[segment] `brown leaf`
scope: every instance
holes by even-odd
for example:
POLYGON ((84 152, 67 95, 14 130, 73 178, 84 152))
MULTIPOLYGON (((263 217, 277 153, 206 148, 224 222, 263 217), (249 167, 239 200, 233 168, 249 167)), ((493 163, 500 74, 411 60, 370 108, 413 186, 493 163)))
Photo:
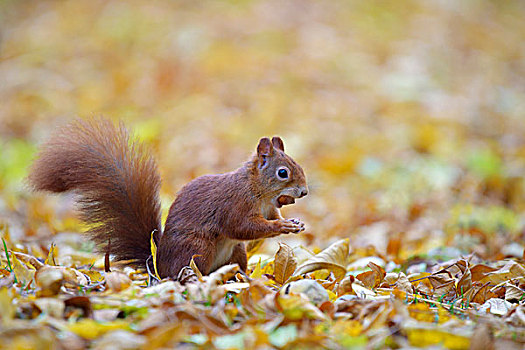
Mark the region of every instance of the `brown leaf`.
POLYGON ((329 317, 333 318, 334 315, 337 309, 335 305, 330 301, 325 301, 319 306, 319 310, 324 313, 328 315, 329 317))
POLYGON ((434 297, 439 297, 450 292, 451 291, 455 290, 455 281, 453 280, 448 280, 450 281, 435 286, 433 292, 434 297))
POLYGON ((379 285, 379 276, 373 271, 366 271, 362 273, 361 273, 356 276, 356 279, 360 280, 366 288, 372 289, 379 285))
POLYGON ((275 281, 280 284, 284 284, 288 279, 294 272, 297 266, 297 261, 294 255, 292 248, 284 243, 279 243, 279 249, 275 255, 274 264, 274 271, 275 281))
POLYGON ((195 283, 199 281, 199 280, 197 276, 190 266, 184 266, 179 272, 177 277, 176 279, 181 285, 185 285, 195 283))
POLYGON ((355 277, 362 282, 363 282, 364 286, 371 289, 378 287, 385 277, 386 273, 382 267, 371 262, 366 266, 371 267, 372 271, 367 271, 360 274, 355 277))
POLYGON ((447 284, 451 282, 455 282, 454 278, 448 273, 446 271, 444 272, 438 273, 432 274, 432 275, 428 277, 428 282, 429 281, 433 288, 437 288, 442 285, 447 284))
POLYGON ((173 348, 178 345, 180 340, 184 335, 184 328, 180 326, 180 322, 174 322, 168 323, 165 322, 152 330, 148 338, 148 342, 147 347, 151 349, 166 348, 173 348))
POLYGON ((482 281, 483 283, 487 280, 494 284, 498 284, 505 281, 518 277, 525 276, 525 268, 520 264, 514 261, 509 261, 506 265, 499 269, 495 271, 487 273, 482 281))
POLYGON ((341 280, 338 285, 337 290, 337 296, 341 296, 345 294, 348 294, 353 293, 352 284, 355 280, 355 276, 349 275, 351 276, 347 276, 341 280))
POLYGON ((471 298, 470 299, 471 301, 477 303, 482 304, 487 300, 491 298, 496 297, 496 295, 490 291, 491 285, 490 287, 490 282, 486 282, 486 283, 480 286, 475 286, 477 287, 470 289, 472 290, 468 292, 473 292, 473 294, 471 298))
POLYGON ((413 289, 412 285, 404 273, 401 272, 396 282, 395 283, 394 288, 408 293, 412 293, 413 289))
POLYGON ((463 295, 467 292, 472 288, 472 282, 470 269, 466 268, 463 275, 462 276, 458 282, 456 288, 458 295, 463 295))
POLYGON ((379 284, 380 283, 381 283, 386 275, 386 273, 384 269, 380 266, 372 262, 370 262, 366 265, 369 267, 379 276, 380 280, 379 284))
POLYGON ((45 313, 52 317, 59 319, 63 317, 65 306, 64 302, 58 298, 53 298, 42 297, 34 299, 34 303, 35 305, 40 311, 45 313))
POLYGON ((488 272, 492 272, 498 270, 496 269, 482 264, 478 264, 470 268, 471 274, 471 278, 473 282, 481 281, 485 276, 488 272))

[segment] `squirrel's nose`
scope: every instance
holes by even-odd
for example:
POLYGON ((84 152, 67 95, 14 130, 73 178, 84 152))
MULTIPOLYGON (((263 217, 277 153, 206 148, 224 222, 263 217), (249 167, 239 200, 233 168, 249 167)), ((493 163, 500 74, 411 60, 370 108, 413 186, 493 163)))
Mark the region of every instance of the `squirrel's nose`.
POLYGON ((308 193, 307 189, 305 188, 306 189, 302 189, 300 196, 300 198, 301 198, 307 195, 308 193))

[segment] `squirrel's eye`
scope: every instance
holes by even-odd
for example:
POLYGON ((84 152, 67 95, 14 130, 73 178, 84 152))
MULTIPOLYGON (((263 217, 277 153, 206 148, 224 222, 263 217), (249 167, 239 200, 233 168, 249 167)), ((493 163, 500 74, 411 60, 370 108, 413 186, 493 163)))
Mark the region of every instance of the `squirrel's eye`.
POLYGON ((288 171, 285 169, 279 169, 277 173, 277 174, 280 178, 284 179, 288 178, 288 171))

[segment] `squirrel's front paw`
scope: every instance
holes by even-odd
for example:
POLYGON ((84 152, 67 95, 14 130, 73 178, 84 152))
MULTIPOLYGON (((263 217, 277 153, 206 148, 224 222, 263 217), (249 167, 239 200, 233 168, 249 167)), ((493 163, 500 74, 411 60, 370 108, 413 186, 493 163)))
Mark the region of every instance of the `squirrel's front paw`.
POLYGON ((277 220, 277 222, 279 226, 278 232, 282 234, 294 233, 298 233, 304 231, 305 227, 304 228, 304 223, 296 219, 284 220, 286 219, 279 219, 281 220, 277 220))

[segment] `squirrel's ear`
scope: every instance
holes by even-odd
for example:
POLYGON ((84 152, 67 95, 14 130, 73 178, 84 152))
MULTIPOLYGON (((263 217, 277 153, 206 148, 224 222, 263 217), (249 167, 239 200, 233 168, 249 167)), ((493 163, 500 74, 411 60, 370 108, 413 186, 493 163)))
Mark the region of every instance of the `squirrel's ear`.
POLYGON ((259 160, 259 166, 262 170, 267 164, 267 157, 271 156, 273 153, 273 147, 269 139, 267 138, 261 138, 257 147, 257 153, 259 160))
POLYGON ((260 156, 264 155, 265 156, 271 156, 273 151, 273 147, 269 139, 265 137, 266 138, 261 138, 257 147, 257 154, 260 156))
POLYGON ((274 136, 272 139, 272 143, 274 147, 275 148, 281 150, 283 153, 284 151, 284 144, 281 138, 277 136, 274 136))

